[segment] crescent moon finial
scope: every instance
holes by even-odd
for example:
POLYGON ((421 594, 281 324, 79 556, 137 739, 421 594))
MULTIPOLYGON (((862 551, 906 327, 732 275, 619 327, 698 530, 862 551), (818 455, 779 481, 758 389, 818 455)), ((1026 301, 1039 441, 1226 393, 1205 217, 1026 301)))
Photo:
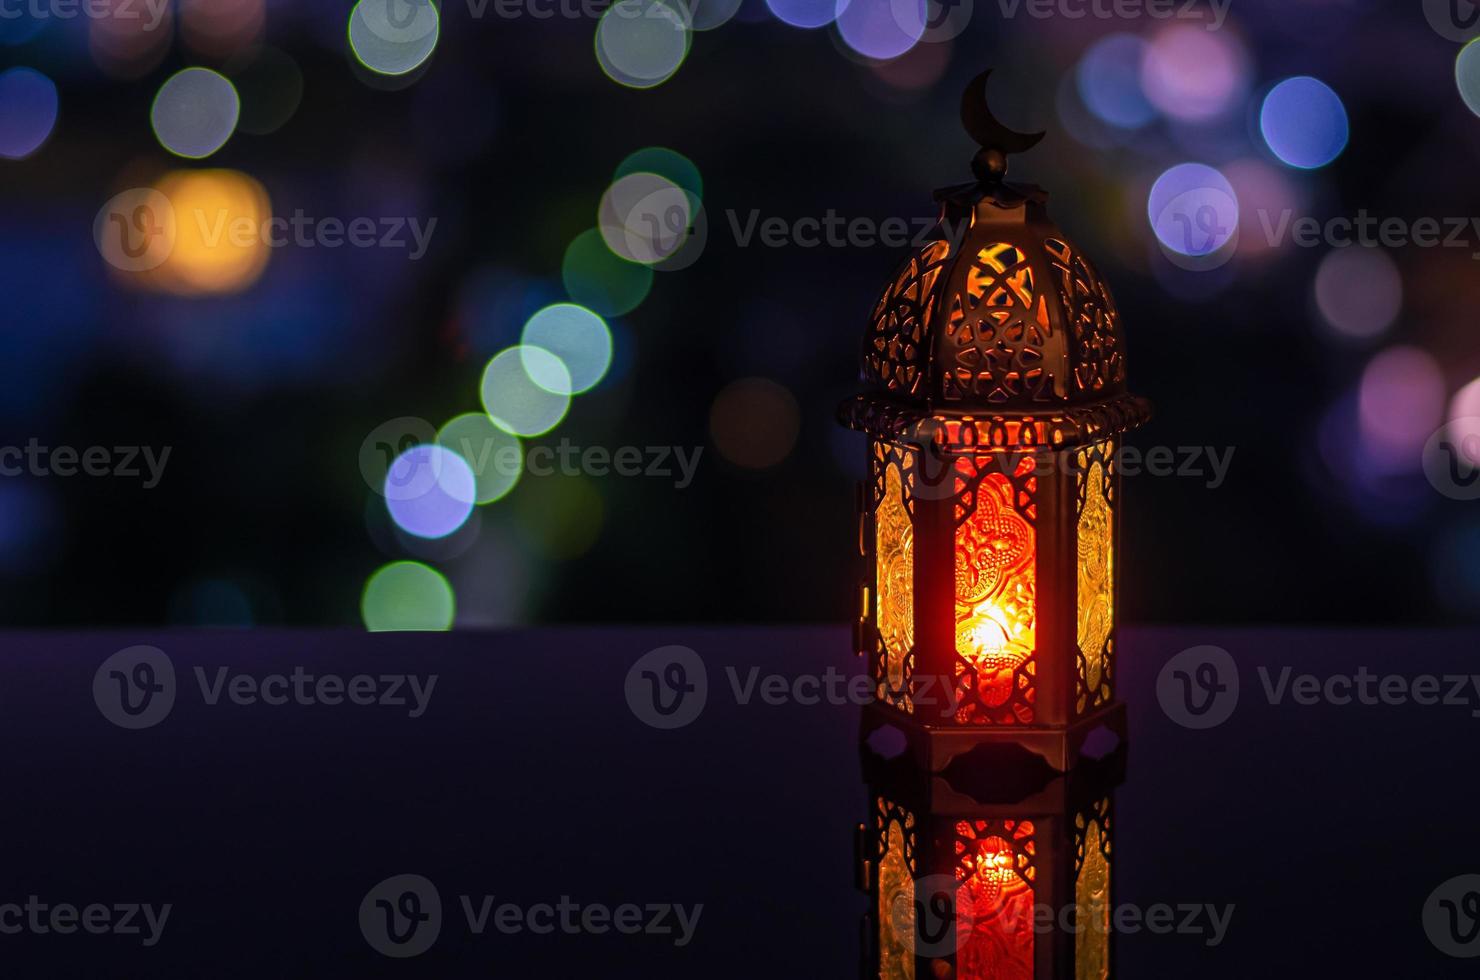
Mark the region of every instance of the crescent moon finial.
POLYGON ((1006 154, 1025 152, 1039 143, 1046 135, 1043 131, 1027 134, 1017 132, 1006 127, 994 116, 987 101, 986 86, 993 70, 989 69, 974 77, 964 91, 961 102, 961 118, 964 128, 983 151, 978 157, 978 161, 988 158, 992 163, 985 167, 992 179, 1000 179, 1006 168, 1006 154))

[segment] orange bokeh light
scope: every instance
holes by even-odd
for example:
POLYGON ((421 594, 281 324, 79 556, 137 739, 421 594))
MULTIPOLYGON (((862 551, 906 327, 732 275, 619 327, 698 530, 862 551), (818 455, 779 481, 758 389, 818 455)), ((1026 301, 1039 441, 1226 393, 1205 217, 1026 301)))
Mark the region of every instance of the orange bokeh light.
POLYGON ((174 247, 163 265, 143 277, 151 287, 183 295, 227 294, 242 291, 256 282, 268 263, 269 249, 264 232, 272 212, 267 192, 258 181, 235 170, 177 170, 164 176, 154 187, 173 206, 176 232, 174 247))

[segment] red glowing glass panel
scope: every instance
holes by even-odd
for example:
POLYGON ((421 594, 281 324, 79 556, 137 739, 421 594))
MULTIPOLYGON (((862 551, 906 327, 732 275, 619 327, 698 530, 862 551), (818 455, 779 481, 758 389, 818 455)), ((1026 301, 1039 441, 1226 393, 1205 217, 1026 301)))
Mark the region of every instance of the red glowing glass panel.
MULTIPOLYGON (((973 465, 982 472, 975 494, 975 505, 957 528, 955 589, 956 649, 964 668, 974 672, 977 699, 988 709, 1000 708, 1012 698, 1019 685, 1019 669, 1031 659, 1035 645, 1035 598, 1036 538, 1032 524, 1015 508, 1015 485, 995 459, 982 458, 973 465)), ((1033 461, 1025 457, 1016 476, 1022 477, 1033 461)))
POLYGON ((1031 821, 1006 821, 996 826, 983 821, 962 821, 957 824, 957 937, 956 976, 961 980, 1032 980, 1034 974, 1033 879, 1034 826, 1031 821))

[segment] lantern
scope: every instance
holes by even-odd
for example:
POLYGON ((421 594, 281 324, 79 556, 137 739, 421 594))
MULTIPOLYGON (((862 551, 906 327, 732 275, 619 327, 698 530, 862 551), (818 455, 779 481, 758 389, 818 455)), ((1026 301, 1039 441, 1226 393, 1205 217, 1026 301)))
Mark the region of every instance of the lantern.
POLYGON ((1113 789, 1124 778, 1124 749, 1106 758, 1033 783, 1024 781, 1023 767, 952 766, 951 778, 864 758, 870 805, 869 819, 856 829, 859 886, 869 895, 862 931, 862 976, 890 980, 1107 980, 1111 975, 1113 789))
POLYGON ((1149 419, 1149 404, 1127 393, 1125 343, 1111 293, 1091 263, 1047 217, 1045 193, 1037 187, 1004 183, 1008 153, 1026 151, 1043 136, 1014 133, 994 120, 984 96, 988 72, 975 78, 962 100, 962 120, 981 148, 973 162, 974 182, 937 191, 942 217, 928 243, 902 261, 874 307, 863 347, 863 375, 870 389, 842 405, 841 421, 867 436, 867 480, 859 490, 858 548, 864 570, 855 640, 877 683, 877 701, 865 712, 865 730, 891 723, 906 731, 918 762, 934 770, 982 739, 1003 740, 1042 757, 1059 771, 1072 766, 1087 735, 1103 726, 1123 737, 1124 709, 1115 699, 1115 622, 1119 512, 1115 452, 1119 436, 1149 419))

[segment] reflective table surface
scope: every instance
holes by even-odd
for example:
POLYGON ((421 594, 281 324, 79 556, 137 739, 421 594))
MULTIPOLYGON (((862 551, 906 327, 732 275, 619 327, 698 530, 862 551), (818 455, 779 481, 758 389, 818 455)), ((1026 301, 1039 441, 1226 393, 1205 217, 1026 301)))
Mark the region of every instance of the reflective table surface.
MULTIPOLYGON (((865 785, 858 738, 861 665, 843 628, 719 629, 675 627, 437 635, 264 632, 7 635, 0 673, 0 727, 8 742, 0 887, 0 953, 7 976, 877 977, 877 904, 858 887, 857 825, 869 822, 880 793, 865 785)), ((1119 692, 1130 708, 1124 779, 1105 795, 1113 800, 1109 977, 1474 976, 1479 946, 1480 875, 1475 754, 1480 741, 1480 678, 1472 678, 1477 633, 1124 628, 1119 692)), ((876 737, 865 750, 876 764, 898 748, 876 737)), ((973 772, 978 785, 1008 787, 1013 776, 973 772)))

